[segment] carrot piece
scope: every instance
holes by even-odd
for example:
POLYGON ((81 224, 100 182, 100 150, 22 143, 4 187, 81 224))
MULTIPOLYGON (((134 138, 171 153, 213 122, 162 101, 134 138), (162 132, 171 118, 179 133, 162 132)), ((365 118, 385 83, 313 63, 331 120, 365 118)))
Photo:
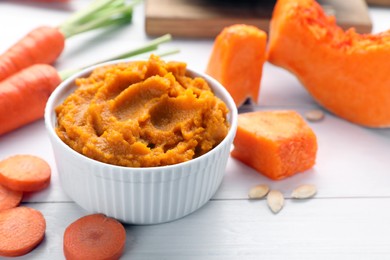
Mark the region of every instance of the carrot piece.
POLYGON ((22 191, 29 192, 41 190, 45 188, 49 185, 51 176, 51 169, 48 163, 44 160, 36 156, 30 155, 15 155, 0 161, 0 183, 6 187, 13 190, 18 191, 22 191))
MULTIPOLYGON (((63 79, 79 70, 67 70, 60 73, 52 66, 45 64, 35 64, 16 73, 0 83, 0 135, 18 128, 43 117, 45 106, 48 98, 54 89, 60 84, 63 79)), ((152 50, 157 49, 158 45, 171 40, 171 36, 168 34, 154 40, 147 44, 117 56, 110 59, 116 59, 134 56, 152 50)))
POLYGON ((46 64, 36 64, 21 71, 13 75, 0 83, 0 135, 10 131, 41 118, 43 117, 45 105, 52 91, 60 84, 61 80, 60 75, 54 67, 46 64))
POLYGON ((18 256, 25 255, 36 247, 44 238, 46 227, 46 222, 41 212, 32 208, 24 207, 18 207, 0 211, 0 232, 1 236, 0 243, 0 256, 18 256))
POLYGON ((2 185, 0 185, 0 211, 11 208, 13 208, 19 205, 21 201, 23 196, 23 192, 18 191, 14 191, 7 188, 2 185))
POLYGON ((122 224, 115 219, 106 216, 102 214, 93 214, 82 217, 71 224, 67 227, 64 233, 64 237, 63 248, 65 257, 69 260, 76 259, 103 259, 107 260, 112 259, 119 259, 123 252, 125 246, 126 236, 126 232, 122 224))
POLYGON ((317 148, 317 142, 316 135, 306 122, 297 112, 290 110, 284 111, 259 111, 241 114, 238 117, 238 127, 236 136, 234 140, 234 148, 231 154, 233 157, 254 168, 260 173, 274 180, 279 180, 311 168, 315 163, 317 148))
POLYGON ((216 37, 210 58, 207 66, 206 73, 218 80, 228 91, 234 100, 237 106, 242 105, 249 96, 254 102, 258 101, 263 64, 266 58, 266 46, 267 36, 265 32, 254 26, 242 24, 236 24, 231 26, 224 28, 220 34, 216 37))
POLYGON ((72 15, 60 25, 58 27, 42 26, 32 30, 13 45, 0 56, 0 81, 4 80, 15 73, 32 65, 41 63, 50 64, 56 60, 62 52, 65 46, 65 39, 84 32, 114 25, 119 25, 131 22, 133 7, 140 1, 134 1, 131 3, 121 0, 94 0, 87 7, 80 10, 72 15))
POLYGON ((51 3, 63 3, 71 1, 69 0, 32 0, 36 2, 51 3))
POLYGON ((34 64, 41 63, 49 64, 54 62, 59 56, 63 50, 65 45, 65 37, 58 28, 46 26, 42 26, 33 30, 3 53, 0 57, 0 81, 3 80, 17 72, 34 64))

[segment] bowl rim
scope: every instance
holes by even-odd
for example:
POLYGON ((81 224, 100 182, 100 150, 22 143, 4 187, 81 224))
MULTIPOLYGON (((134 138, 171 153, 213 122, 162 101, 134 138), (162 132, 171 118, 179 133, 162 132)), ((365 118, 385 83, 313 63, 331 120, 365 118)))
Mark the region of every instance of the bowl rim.
POLYGON ((222 100, 227 106, 229 110, 227 117, 230 124, 228 133, 225 137, 215 148, 200 156, 187 161, 170 165, 146 167, 132 167, 115 165, 99 161, 88 157, 74 150, 61 140, 54 130, 57 122, 57 117, 55 113, 55 107, 62 103, 69 94, 74 92, 75 87, 76 87, 74 83, 76 78, 88 76, 94 69, 113 64, 124 63, 135 61, 141 61, 146 59, 137 58, 132 58, 114 60, 93 65, 85 68, 80 71, 75 73, 60 83, 58 87, 51 93, 46 104, 44 114, 44 120, 45 126, 50 138, 51 142, 57 142, 63 150, 90 163, 96 164, 105 167, 112 167, 113 169, 117 169, 133 172, 149 172, 152 170, 170 169, 179 167, 190 166, 196 163, 203 158, 210 156, 227 145, 230 139, 232 142, 236 133, 238 121, 238 110, 232 97, 222 84, 212 77, 203 72, 196 71, 187 66, 186 69, 186 73, 192 77, 201 77, 205 79, 216 96, 222 100))

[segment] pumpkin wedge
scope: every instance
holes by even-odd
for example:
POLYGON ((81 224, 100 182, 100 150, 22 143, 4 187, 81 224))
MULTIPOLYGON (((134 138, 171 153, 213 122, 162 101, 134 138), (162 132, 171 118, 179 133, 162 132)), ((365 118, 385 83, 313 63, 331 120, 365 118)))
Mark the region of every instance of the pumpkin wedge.
POLYGON ((223 29, 216 38, 213 47, 206 70, 206 73, 218 80, 228 91, 238 107, 244 103, 250 97, 256 104, 258 99, 262 74, 262 70, 266 57, 266 52, 267 34, 263 31, 252 25, 240 24, 234 24, 223 29))
POLYGON ((370 127, 390 127, 390 31, 374 34, 357 34, 353 28, 345 31, 338 26, 333 16, 327 16, 321 6, 315 0, 278 0, 273 11, 270 26, 269 42, 267 58, 270 63, 284 68, 295 74, 305 88, 319 104, 341 118, 360 125, 370 127))
POLYGON ((234 148, 230 154, 235 158, 255 169, 260 173, 274 180, 280 180, 311 168, 315 164, 317 151, 318 147, 316 135, 303 118, 295 110, 273 110, 269 111, 259 111, 239 114, 237 132, 234 141, 234 148))

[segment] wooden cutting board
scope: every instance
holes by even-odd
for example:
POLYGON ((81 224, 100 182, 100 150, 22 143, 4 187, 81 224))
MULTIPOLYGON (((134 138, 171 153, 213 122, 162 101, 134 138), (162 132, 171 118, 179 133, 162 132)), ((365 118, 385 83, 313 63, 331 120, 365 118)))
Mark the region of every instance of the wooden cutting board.
MULTIPOLYGON (((155 36, 170 33, 174 36, 199 38, 204 37, 214 37, 226 26, 237 23, 252 24, 268 32, 269 23, 275 0, 188 0, 146 0, 145 5, 145 29, 147 34, 155 36)), ((372 23, 368 13, 368 9, 365 0, 322 0, 318 1, 327 13, 335 15, 338 23, 341 27, 345 28, 355 27, 358 32, 363 33, 370 33, 372 28, 372 23)))
POLYGON ((366 0, 366 2, 370 5, 386 6, 390 6, 390 0, 366 0))

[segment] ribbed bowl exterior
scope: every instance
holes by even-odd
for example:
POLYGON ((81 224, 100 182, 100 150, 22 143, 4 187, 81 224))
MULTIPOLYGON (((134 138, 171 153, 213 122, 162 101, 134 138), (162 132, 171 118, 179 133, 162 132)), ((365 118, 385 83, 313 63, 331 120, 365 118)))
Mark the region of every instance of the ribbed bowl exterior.
POLYGON ((88 211, 103 213, 127 223, 138 224, 155 224, 175 220, 188 214, 203 206, 214 194, 220 185, 223 178, 230 149, 228 145, 221 146, 208 156, 201 158, 194 163, 180 164, 171 167, 151 168, 146 168, 141 171, 135 168, 117 167, 92 161, 85 164, 86 158, 70 153, 64 153, 55 140, 53 148, 62 187, 75 202, 88 211))
POLYGON ((94 67, 74 76, 62 83, 49 99, 45 113, 45 122, 52 145, 61 184, 66 193, 78 204, 91 213, 99 212, 115 218, 123 222, 133 224, 156 224, 176 220, 193 212, 207 203, 217 190, 221 183, 225 172, 227 162, 237 126, 237 111, 233 101, 229 95, 219 83, 205 75, 191 72, 195 75, 205 77, 209 82, 214 91, 228 106, 230 110, 229 118, 230 128, 228 135, 217 147, 205 154, 195 159, 182 163, 168 166, 144 168, 136 168, 116 166, 102 163, 86 157, 76 152, 62 142, 55 132, 56 120, 54 109, 74 88, 74 78, 87 75, 94 67))

